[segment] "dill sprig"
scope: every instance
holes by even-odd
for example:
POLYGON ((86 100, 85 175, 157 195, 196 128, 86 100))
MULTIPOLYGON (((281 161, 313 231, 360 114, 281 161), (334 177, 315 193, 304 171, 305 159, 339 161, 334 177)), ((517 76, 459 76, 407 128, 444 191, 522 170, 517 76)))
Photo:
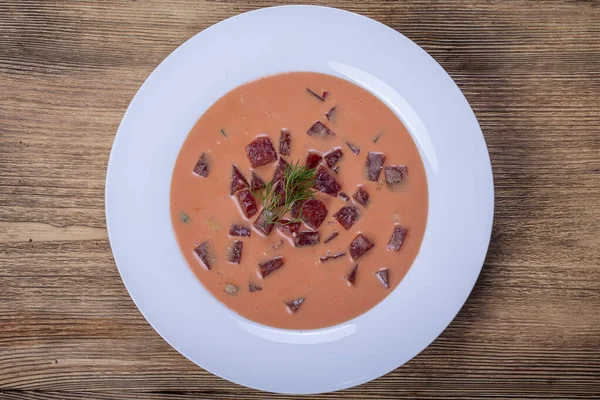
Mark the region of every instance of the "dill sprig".
MULTIPOLYGON (((274 224, 291 211, 295 204, 308 200, 314 197, 314 187, 315 169, 299 165, 299 160, 295 164, 291 164, 286 166, 285 172, 283 180, 271 181, 265 184, 263 188, 254 193, 260 199, 267 216, 267 224, 274 224), (277 186, 284 185, 283 191, 277 186)), ((299 222, 297 218, 289 221, 292 222, 299 222)))

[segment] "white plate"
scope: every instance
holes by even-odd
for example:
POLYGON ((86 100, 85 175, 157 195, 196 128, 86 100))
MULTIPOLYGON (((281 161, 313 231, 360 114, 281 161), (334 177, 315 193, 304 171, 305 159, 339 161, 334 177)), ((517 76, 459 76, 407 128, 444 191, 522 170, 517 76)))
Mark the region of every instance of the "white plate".
POLYGON ((106 218, 111 245, 120 274, 133 300, 154 329, 177 350, 198 365, 230 381, 266 391, 303 394, 339 390, 370 381, 402 365, 428 346, 449 324, 465 302, 480 272, 490 238, 493 216, 493 184, 490 161, 482 134, 469 104, 447 73, 420 47, 392 29, 365 17, 336 9, 307 6, 289 6, 263 9, 233 17, 209 28, 193 37, 168 56, 142 85, 123 117, 111 152, 106 183, 106 218), (421 251, 405 279, 384 301, 360 317, 332 328, 309 331, 288 331, 265 327, 242 318, 219 303, 202 286, 185 263, 173 233, 169 212, 170 178, 179 149, 194 123, 213 102, 230 90, 249 80, 285 71, 315 71, 340 76, 368 89, 392 108, 404 122, 419 147, 426 169, 429 191, 429 217, 421 251))

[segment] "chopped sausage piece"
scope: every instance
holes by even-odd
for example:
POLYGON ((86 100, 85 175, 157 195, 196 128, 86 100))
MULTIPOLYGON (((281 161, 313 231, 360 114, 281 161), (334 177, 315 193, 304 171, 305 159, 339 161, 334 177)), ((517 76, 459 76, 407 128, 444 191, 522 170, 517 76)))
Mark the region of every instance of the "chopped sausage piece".
POLYGON ((281 257, 277 257, 271 260, 259 263, 259 273, 261 278, 264 278, 276 270, 280 268, 284 265, 284 259, 281 257))
POLYGON ((314 232, 309 231, 305 232, 298 232, 294 238, 294 243, 295 247, 311 246, 319 243, 320 241, 319 232, 314 232))
POLYGON ((283 233, 286 235, 290 236, 294 236, 299 230, 301 225, 301 222, 294 222, 288 219, 281 219, 277 224, 277 228, 283 233))
POLYGON ((395 225, 394 230, 390 238, 388 245, 388 250, 395 251, 399 251, 405 238, 407 231, 407 230, 399 225, 395 225))
POLYGON ((196 174, 203 177, 207 177, 210 171, 208 156, 203 152, 193 170, 196 174))
POLYGON ((256 168, 274 161, 277 160, 277 154, 272 143, 270 137, 263 136, 256 139, 245 147, 246 153, 249 160, 253 168, 256 168))
POLYGON ((239 291, 239 287, 229 282, 227 282, 224 288, 224 292, 225 292, 230 295, 234 295, 239 291))
POLYGON ((273 182, 276 182, 285 177, 285 172, 289 165, 284 159, 280 157, 273 177, 273 182))
POLYGON ((348 275, 347 274, 346 279, 349 284, 349 285, 354 286, 356 282, 356 278, 358 266, 358 264, 356 264, 352 269, 348 275))
POLYGON ((250 228, 242 225, 232 224, 230 227, 229 234, 230 236, 245 237, 249 237, 251 236, 251 232, 250 228))
POLYGON ((194 251, 198 257, 201 263, 207 270, 211 270, 214 260, 208 241, 205 241, 197 246, 194 251))
POLYGON ((377 277, 381 283, 386 289, 389 288, 389 270, 387 269, 381 269, 375 273, 377 277))
POLYGON ((306 166, 313 169, 317 167, 323 158, 321 155, 313 152, 309 152, 307 157, 306 166))
POLYGON ((346 144, 355 155, 358 155, 360 152, 360 147, 348 141, 347 140, 346 144))
POLYGON ((331 121, 335 118, 336 112, 336 107, 338 106, 335 106, 329 110, 325 115, 328 120, 331 121))
POLYGON ((361 216, 358 208, 354 206, 344 206, 337 212, 332 216, 347 230, 357 223, 361 216))
POLYGON ((341 186, 331 174, 327 171, 325 167, 322 166, 318 168, 315 177, 315 181, 314 188, 322 192, 330 195, 336 197, 341 189, 341 186))
POLYGON ((329 242, 335 238, 339 235, 339 233, 338 231, 334 231, 331 235, 327 237, 324 241, 325 244, 329 242))
POLYGON ((237 198, 243 213, 248 218, 252 217, 258 210, 256 202, 249 189, 245 189, 237 193, 237 198))
POLYGON ((395 165, 391 166, 385 166, 385 180, 388 185, 396 184, 401 183, 406 179, 407 175, 407 167, 402 165, 395 165))
POLYGON ((356 191, 353 195, 353 199, 364 207, 366 207, 368 203, 370 196, 367 191, 362 187, 364 186, 358 186, 357 190, 356 191))
POLYGON ((365 237, 360 233, 350 244, 350 254, 352 259, 356 260, 363 255, 372 248, 374 247, 373 243, 372 243, 365 237))
POLYGON ((335 133, 329 129, 329 128, 319 121, 316 121, 307 132, 308 135, 314 138, 323 138, 329 136, 335 135, 335 133))
POLYGON ((324 202, 315 198, 313 198, 308 200, 301 203, 295 204, 292 210, 292 215, 295 218, 301 217, 299 218, 308 226, 313 229, 317 229, 322 223, 326 217, 328 212, 324 202))
POLYGON ((248 181, 246 179, 240 172, 237 167, 233 164, 232 169, 231 182, 230 195, 232 195, 240 190, 244 189, 249 187, 248 181))
POLYGON ((304 300, 304 298, 298 298, 285 303, 288 309, 291 313, 295 313, 303 302, 304 300))
POLYGON ((335 259, 340 258, 346 255, 346 252, 339 252, 334 254, 330 254, 329 250, 328 253, 326 256, 321 256, 320 258, 320 262, 324 262, 329 260, 331 259, 335 259))
POLYGON ((343 153, 341 149, 342 148, 337 148, 333 150, 332 150, 324 155, 324 159, 329 168, 331 168, 343 157, 343 153))
POLYGON ((278 181, 277 180, 273 189, 274 194, 278 200, 278 206, 281 206, 285 204, 286 198, 286 192, 285 188, 286 186, 284 178, 279 180, 278 181))
POLYGON ((338 196, 344 201, 349 201, 350 199, 350 197, 346 194, 343 192, 339 192, 338 196))
POLYGON ((313 96, 317 99, 323 102, 325 101, 325 98, 327 94, 327 92, 323 92, 323 96, 318 95, 317 93, 308 88, 305 89, 313 96))
POLYGON ((281 130, 279 151, 280 155, 284 155, 288 156, 290 155, 291 145, 291 136, 289 131, 285 129, 281 130))
POLYGON ((254 227, 260 232, 266 236, 270 234, 272 230, 274 225, 273 224, 268 222, 268 213, 270 214, 269 212, 264 209, 263 209, 257 218, 254 223, 254 227))
POLYGON ((252 190, 256 192, 257 191, 263 188, 265 185, 264 181, 254 172, 252 172, 251 187, 252 190))
POLYGON ((249 282, 249 292, 251 293, 259 291, 262 291, 262 286, 258 284, 251 282, 249 282))
POLYGON ((368 180, 376 182, 379 178, 380 173, 383 167, 385 159, 385 155, 381 153, 369 152, 367 156, 366 167, 366 176, 368 180))
POLYGON ((241 260, 242 256, 243 248, 243 242, 241 241, 235 241, 233 245, 230 247, 228 257, 228 262, 235 264, 239 264, 241 260))

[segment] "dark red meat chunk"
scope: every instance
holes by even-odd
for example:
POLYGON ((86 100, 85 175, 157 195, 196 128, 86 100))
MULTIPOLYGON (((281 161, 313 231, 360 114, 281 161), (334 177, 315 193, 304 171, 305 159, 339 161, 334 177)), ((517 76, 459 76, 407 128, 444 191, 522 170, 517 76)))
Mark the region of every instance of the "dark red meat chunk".
POLYGON ((318 168, 315 177, 315 181, 314 188, 322 192, 330 195, 336 197, 341 189, 341 186, 331 174, 327 171, 325 167, 322 166, 318 168))
POLYGON ((366 207, 368 203, 370 196, 363 186, 358 186, 357 190, 356 191, 353 195, 353 199, 364 207, 366 207))
POLYGON ((350 243, 350 253, 351 257, 355 260, 362 256, 374 246, 368 239, 361 234, 360 234, 350 243))
POLYGON ((264 187, 265 185, 264 181, 254 172, 252 172, 251 187, 254 192, 258 191, 264 187))
POLYGON ((338 231, 334 231, 333 233, 324 240, 324 243, 328 243, 329 242, 335 238, 339 235, 339 233, 338 231))
POLYGON ((237 167, 234 165, 232 167, 231 183, 230 194, 232 195, 240 190, 244 189, 249 187, 248 181, 246 179, 240 172, 237 167))
POLYGON ((239 237, 249 237, 251 236, 251 232, 250 228, 242 225, 232 224, 230 227, 229 234, 230 236, 239 237))
POLYGON ((292 210, 292 214, 295 218, 299 217, 306 225, 313 229, 317 229, 322 223, 326 217, 328 212, 324 202, 315 198, 313 198, 301 203, 297 204, 292 210))
POLYGON ((389 270, 387 269, 382 269, 378 271, 377 270, 376 275, 377 277, 381 283, 386 289, 389 288, 389 270))
POLYGON ((324 155, 324 159, 327 165, 331 168, 343 157, 343 153, 341 149, 342 148, 337 148, 333 150, 332 150, 324 155))
POLYGON ((201 263, 207 270, 211 270, 214 262, 214 257, 211 251, 208 241, 205 241, 197 246, 194 251, 199 259, 201 263))
POLYGON ((407 175, 407 167, 402 165, 395 165, 391 166, 385 166, 385 180, 388 185, 396 184, 401 183, 406 179, 407 175))
POLYGON ((288 156, 290 155, 291 145, 291 136, 289 131, 285 129, 281 130, 279 151, 280 155, 284 155, 288 156))
POLYGON ((193 171, 198 175, 203 177, 207 177, 210 171, 210 167, 208 157, 206 153, 202 153, 196 165, 195 166, 193 171))
POLYGON ((283 233, 288 236, 292 236, 299 231, 301 224, 300 222, 292 222, 291 220, 287 219, 281 219, 277 224, 277 228, 283 233))
POLYGON ((358 208, 354 206, 344 206, 337 212, 332 216, 347 230, 357 223, 361 216, 358 208))
POLYGON ((335 119, 336 111, 337 106, 335 106, 331 108, 325 115, 328 120, 331 121, 334 119, 335 119))
POLYGON ((269 137, 263 136, 256 139, 245 147, 246 153, 249 160, 253 168, 255 168, 267 164, 276 160, 277 156, 275 149, 269 137))
POLYGON ((350 199, 350 198, 347 194, 343 192, 339 192, 338 196, 344 201, 349 201, 350 199))
POLYGON ((258 284, 251 282, 249 282, 249 292, 251 293, 259 291, 262 291, 262 286, 258 284))
POLYGON ((395 225, 394 230, 390 238, 388 245, 388 250, 395 251, 399 251, 406 236, 407 230, 399 225, 395 225))
POLYGON ((262 279, 269 275, 276 270, 280 268, 284 265, 284 259, 281 257, 277 257, 271 260, 259 263, 259 273, 262 279))
POLYGON ((320 241, 319 232, 313 232, 308 231, 308 232, 298 232, 294 238, 294 243, 295 247, 311 246, 319 243, 320 241))
POLYGON ((346 279, 349 284, 349 285, 354 286, 356 282, 356 278, 358 266, 358 264, 356 264, 352 269, 348 275, 347 274, 346 279))
POLYGON ((367 156, 366 167, 366 175, 367 179, 374 182, 378 181, 381 170, 382 170, 385 159, 385 155, 381 153, 369 152, 367 156))
POLYGON ((354 154, 357 155, 360 153, 360 147, 348 141, 346 143, 347 145, 354 154))
POLYGON ((248 218, 252 217, 258 210, 256 202, 249 189, 245 189, 238 192, 237 195, 238 201, 244 215, 248 218))
POLYGON ((243 242, 241 241, 235 241, 229 250, 228 259, 229 262, 235 264, 239 264, 241 260, 242 256, 243 248, 243 242))
POLYGON ((298 298, 285 303, 288 309, 291 313, 295 313, 303 302, 304 300, 304 298, 298 298))
POLYGON ((308 135, 314 138, 323 138, 329 136, 335 135, 335 133, 329 129, 329 128, 319 121, 316 121, 307 132, 308 135))
POLYGON ((313 169, 317 167, 323 158, 321 155, 313 152, 309 152, 307 157, 306 166, 313 169))
POLYGON ((266 236, 268 236, 271 232, 274 226, 272 223, 268 223, 268 216, 267 211, 263 209, 257 218, 254 223, 254 227, 260 232, 266 236))
POLYGON ((285 172, 289 165, 284 159, 280 157, 273 177, 273 182, 276 182, 285 177, 285 172))

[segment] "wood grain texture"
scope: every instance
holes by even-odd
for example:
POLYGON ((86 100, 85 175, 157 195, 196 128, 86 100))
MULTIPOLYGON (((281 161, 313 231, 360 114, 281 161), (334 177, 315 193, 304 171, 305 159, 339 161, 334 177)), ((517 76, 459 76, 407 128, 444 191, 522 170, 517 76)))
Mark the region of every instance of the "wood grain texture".
MULTIPOLYGON (((397 29, 428 51, 454 78, 474 109, 490 149, 496 188, 496 213, 490 252, 475 290, 453 323, 432 345, 406 365, 380 379, 347 391, 311 397, 315 399, 425 399, 600 398, 600 1, 438 1, 334 0, 311 3, 335 6, 367 15, 397 29)), ((115 268, 105 229, 103 194, 105 171, 112 140, 124 111, 141 83, 163 58, 192 35, 231 15, 284 1, 37 1, 5 0, 0 2, 0 399, 286 399, 292 397, 267 394, 236 386, 196 367, 170 348, 147 324, 130 299, 115 268)))

